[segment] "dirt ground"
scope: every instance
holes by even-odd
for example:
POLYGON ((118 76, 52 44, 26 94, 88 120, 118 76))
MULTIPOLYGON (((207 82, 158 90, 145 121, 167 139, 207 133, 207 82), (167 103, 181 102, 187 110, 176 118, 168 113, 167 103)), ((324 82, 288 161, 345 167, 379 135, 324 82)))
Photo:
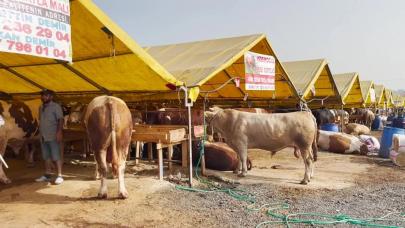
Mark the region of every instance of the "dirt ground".
MULTIPOLYGON (((125 200, 116 199, 118 189, 117 180, 112 179, 108 180, 109 192, 109 200, 99 200, 95 198, 99 187, 99 181, 93 180, 94 167, 91 162, 76 162, 72 159, 64 168, 65 182, 61 185, 35 183, 34 179, 42 174, 43 167, 39 164, 34 168, 27 168, 23 160, 7 159, 11 168, 5 171, 13 181, 12 185, 0 185, 0 227, 154 227, 254 227, 260 223, 271 219, 263 210, 254 212, 247 210, 248 202, 237 200, 222 192, 206 193, 177 190, 174 184, 166 180, 157 181, 157 165, 146 161, 137 166, 130 162, 126 174, 126 185, 131 198, 125 200)), ((237 190, 243 190, 255 195, 256 207, 268 203, 289 203, 292 213, 305 212, 314 212, 334 215, 345 214, 355 218, 379 217, 390 213, 405 213, 405 170, 394 166, 390 161, 373 157, 350 155, 343 155, 321 152, 315 166, 315 176, 308 186, 299 185, 304 173, 303 160, 294 158, 292 150, 286 149, 271 157, 269 152, 257 150, 248 151, 253 163, 253 168, 246 178, 239 178, 230 172, 208 171, 210 175, 221 176, 222 180, 215 183, 237 190)), ((383 223, 405 227, 405 218, 397 214, 393 214, 389 217, 400 221, 383 223)), ((178 178, 178 171, 174 170, 172 179, 178 178)), ((344 224, 338 227, 352 227, 344 224)), ((302 223, 292 227, 302 227, 302 223)), ((201 184, 201 188, 207 187, 201 184)), ((165 175, 170 173, 166 170, 165 175)))

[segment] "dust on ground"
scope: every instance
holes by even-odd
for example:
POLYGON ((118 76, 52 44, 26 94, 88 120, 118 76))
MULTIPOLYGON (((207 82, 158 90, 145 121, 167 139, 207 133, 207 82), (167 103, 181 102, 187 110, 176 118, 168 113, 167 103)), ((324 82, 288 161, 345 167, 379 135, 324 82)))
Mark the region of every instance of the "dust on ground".
MULTIPOLYGON (((42 174, 44 168, 39 164, 34 168, 27 168, 23 160, 9 159, 10 169, 5 171, 13 181, 12 185, 0 185, 0 224, 4 227, 178 227, 252 227, 271 218, 263 211, 248 211, 249 202, 237 200, 222 192, 206 193, 177 190, 174 184, 167 181, 157 181, 157 165, 146 161, 136 166, 131 162, 126 171, 126 184, 130 197, 126 200, 117 199, 118 186, 116 178, 108 180, 109 200, 99 200, 95 198, 100 182, 93 180, 95 166, 90 162, 68 162, 64 168, 65 182, 61 185, 35 183, 34 179, 42 174)), ((212 175, 220 175, 229 182, 218 182, 219 184, 235 190, 242 190, 255 195, 256 207, 268 203, 288 203, 291 207, 291 213, 304 212, 315 212, 335 215, 345 214, 355 218, 366 218, 382 216, 390 213, 405 212, 405 170, 394 166, 389 160, 353 155, 342 155, 323 152, 319 152, 319 159, 315 165, 315 178, 307 185, 299 185, 304 173, 304 165, 301 159, 296 159, 291 149, 285 149, 272 157, 269 152, 258 150, 250 150, 249 155, 253 162, 253 167, 246 178, 238 178, 231 172, 208 171, 212 175)), ((405 226, 404 222, 387 222, 386 224, 405 226)), ((180 168, 171 173, 176 177, 180 168)), ((338 227, 348 227, 351 225, 343 224, 338 227)), ((165 170, 166 177, 169 172, 165 170)))

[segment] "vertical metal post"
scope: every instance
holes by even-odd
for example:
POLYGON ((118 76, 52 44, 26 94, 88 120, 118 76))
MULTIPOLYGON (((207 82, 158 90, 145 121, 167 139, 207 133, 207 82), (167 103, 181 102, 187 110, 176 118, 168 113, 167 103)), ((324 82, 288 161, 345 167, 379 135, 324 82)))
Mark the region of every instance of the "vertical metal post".
POLYGON ((193 172, 192 166, 193 168, 192 157, 192 133, 191 118, 191 105, 187 105, 186 103, 188 110, 188 126, 189 132, 188 136, 189 144, 189 184, 191 188, 192 186, 193 174, 192 170, 193 172))
POLYGON ((193 133, 192 127, 191 112, 191 108, 193 104, 193 102, 189 102, 188 97, 188 88, 184 86, 181 86, 180 89, 184 91, 185 95, 185 104, 187 108, 188 112, 188 142, 189 162, 188 160, 189 165, 189 183, 190 187, 192 187, 193 173, 192 153, 192 131, 193 133))

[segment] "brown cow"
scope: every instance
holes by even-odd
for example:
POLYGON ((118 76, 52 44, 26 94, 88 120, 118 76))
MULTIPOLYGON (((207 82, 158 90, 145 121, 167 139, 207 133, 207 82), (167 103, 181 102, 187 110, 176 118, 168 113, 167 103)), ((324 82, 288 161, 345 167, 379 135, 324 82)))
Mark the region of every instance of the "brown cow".
POLYGON ((320 149, 326 151, 344 154, 359 153, 363 155, 367 154, 370 150, 366 143, 365 143, 355 136, 343 133, 319 130, 317 142, 320 149))
MULTIPOLYGON (((217 170, 222 171, 233 171, 238 169, 239 161, 237 153, 225 143, 219 142, 205 142, 204 147, 205 167, 209 169, 217 170)), ((193 163, 196 164, 200 156, 200 150, 196 145, 193 149, 193 163)), ((248 170, 250 170, 252 166, 252 163, 248 156, 248 170)))
POLYGON ((358 108, 356 109, 352 109, 353 117, 354 122, 368 126, 370 129, 375 117, 374 113, 370 110, 368 109, 364 109, 358 108))
MULTIPOLYGON (((0 154, 3 156, 8 145, 16 155, 27 143, 39 140, 38 133, 39 122, 38 117, 39 108, 42 103, 40 99, 32 100, 23 102, 19 101, 15 101, 8 103, 0 100, 0 116, 2 116, 4 124, 0 125, 0 154)), ((2 163, 0 161, 0 182, 7 184, 12 182, 5 174, 2 167, 2 163)), ((28 162, 33 164, 33 152, 32 147, 28 155, 28 162)))
POLYGON ((250 113, 229 109, 223 109, 216 107, 205 113, 208 122, 215 130, 219 131, 226 140, 227 144, 238 153, 240 162, 238 167, 242 166, 242 172, 239 176, 246 176, 247 172, 247 149, 250 148, 262 149, 270 151, 274 154, 276 152, 287 147, 292 147, 301 152, 302 157, 305 165, 305 173, 304 178, 300 183, 307 184, 310 180, 313 174, 313 163, 317 158, 317 149, 316 142, 317 128, 316 121, 310 112, 298 112, 278 114, 262 114, 250 113))
POLYGON ((112 163, 112 171, 114 175, 118 175, 119 191, 119 198, 128 198, 128 193, 125 187, 124 179, 125 163, 131 139, 132 129, 133 128, 131 114, 125 102, 119 98, 108 96, 100 96, 93 99, 88 106, 84 117, 84 121, 91 148, 94 154, 101 180, 101 186, 98 195, 99 198, 107 198, 107 186, 106 182, 107 172, 107 163, 112 163))
POLYGON ((344 124, 343 132, 347 133, 348 134, 355 135, 359 135, 370 134, 370 128, 364 125, 355 123, 350 123, 345 125, 344 124))
POLYGON ((375 114, 370 110, 366 110, 363 114, 363 119, 364 123, 367 127, 371 128, 371 126, 375 118, 375 114))

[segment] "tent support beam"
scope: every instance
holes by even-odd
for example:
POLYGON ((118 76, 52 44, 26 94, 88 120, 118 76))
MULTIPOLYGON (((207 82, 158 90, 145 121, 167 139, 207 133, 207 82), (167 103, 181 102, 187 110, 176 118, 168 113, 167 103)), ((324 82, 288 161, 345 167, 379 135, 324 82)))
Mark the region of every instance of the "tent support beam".
MULTIPOLYGON (((65 62, 61 61, 63 62, 57 62, 51 63, 53 62, 41 63, 33 64, 17 65, 9 66, 7 67, 14 68, 25 67, 44 66, 44 65, 46 66, 53 65, 62 64, 65 62)), ((86 61, 102 59, 112 57, 109 55, 102 55, 98 56, 79 59, 75 59, 74 62, 74 63, 86 61)), ((133 52, 122 52, 124 53, 119 53, 115 55, 116 57, 119 56, 124 56, 133 54, 133 52)), ((0 66, 0 69, 4 67, 0 66)))
POLYGON ((9 72, 19 78, 29 83, 42 90, 43 90, 46 88, 42 86, 28 78, 21 74, 9 67, 5 65, 0 63, 0 67, 5 70, 9 72))
POLYGON ((82 73, 71 66, 67 63, 59 60, 55 60, 67 69, 74 73, 76 75, 92 85, 98 89, 102 92, 109 95, 111 94, 111 92, 105 88, 95 82, 86 76, 82 73))

